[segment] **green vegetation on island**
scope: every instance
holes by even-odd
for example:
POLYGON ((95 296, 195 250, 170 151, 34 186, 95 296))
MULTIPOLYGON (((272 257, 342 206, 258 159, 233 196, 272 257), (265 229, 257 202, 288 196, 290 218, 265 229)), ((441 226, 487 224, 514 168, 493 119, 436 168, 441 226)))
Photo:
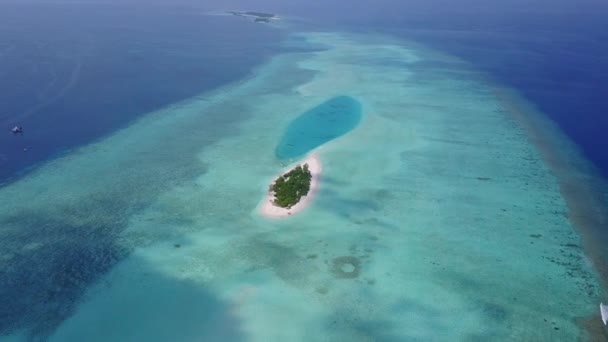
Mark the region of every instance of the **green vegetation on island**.
POLYGON ((304 166, 299 165, 287 173, 281 176, 271 185, 270 189, 274 194, 274 199, 273 203, 278 206, 288 209, 299 202, 302 196, 306 196, 309 193, 312 176, 307 164, 302 165, 304 166))

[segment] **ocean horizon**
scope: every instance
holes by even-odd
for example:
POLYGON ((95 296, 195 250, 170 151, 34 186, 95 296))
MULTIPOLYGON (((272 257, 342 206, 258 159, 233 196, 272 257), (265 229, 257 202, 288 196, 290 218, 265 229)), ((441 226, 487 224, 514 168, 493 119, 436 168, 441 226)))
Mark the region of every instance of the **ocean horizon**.
POLYGON ((608 301, 608 206, 605 89, 608 73, 602 16, 608 7, 581 7, 567 27, 561 25, 573 9, 559 6, 546 13, 537 6, 522 12, 513 8, 431 11, 423 4, 386 3, 393 11, 367 11, 355 5, 349 15, 336 13, 337 2, 314 8, 268 2, 259 11, 273 10, 280 19, 259 23, 249 17, 225 13, 234 9, 208 5, 25 3, 0 3, 0 98, 3 104, 0 120, 7 129, 0 142, 0 341, 270 341, 535 340, 604 340, 608 335, 600 317, 599 303, 608 301), (318 190, 306 209, 278 220, 259 215, 258 208, 276 174, 312 152, 323 165, 318 190), (23 126, 23 135, 9 132, 13 125, 23 126))

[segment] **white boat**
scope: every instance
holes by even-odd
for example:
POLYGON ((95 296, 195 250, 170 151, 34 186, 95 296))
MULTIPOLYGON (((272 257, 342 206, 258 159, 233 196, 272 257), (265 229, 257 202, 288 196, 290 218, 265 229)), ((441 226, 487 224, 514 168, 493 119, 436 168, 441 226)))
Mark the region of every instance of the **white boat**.
POLYGON ((608 325, 608 306, 603 304, 604 303, 600 303, 600 311, 602 320, 604 324, 604 325, 608 325))

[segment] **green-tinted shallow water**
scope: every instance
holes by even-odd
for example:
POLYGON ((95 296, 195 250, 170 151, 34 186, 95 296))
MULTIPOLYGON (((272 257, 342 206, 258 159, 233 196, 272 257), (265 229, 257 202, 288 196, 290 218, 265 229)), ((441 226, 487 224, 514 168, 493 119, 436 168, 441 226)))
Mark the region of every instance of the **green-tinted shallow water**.
MULTIPOLYGON (((115 135, 54 162, 22 180, 0 190, 0 199, 8 209, 0 213, 4 227, 2 267, 28 262, 48 263, 44 252, 84 238, 99 258, 115 258, 120 261, 82 295, 67 320, 59 324, 50 341, 393 341, 414 340, 571 341, 586 336, 575 320, 594 314, 602 291, 581 250, 579 240, 565 214, 567 209, 554 176, 491 89, 477 78, 478 74, 460 61, 386 40, 326 33, 302 34, 307 44, 326 45, 326 51, 279 56, 258 71, 256 77, 212 95, 151 115, 115 135), (274 151, 289 124, 315 106, 345 93, 360 102, 363 119, 356 129, 324 145, 319 153, 324 166, 321 190, 310 209, 285 221, 261 219, 255 210, 273 176, 283 168, 274 151), (14 243, 23 228, 40 230, 26 245, 14 243)), ((52 319, 47 306, 31 306, 45 314, 30 319, 52 319)), ((64 283, 81 281, 76 273, 64 283)))
POLYGON ((356 127, 361 120, 362 112, 361 104, 356 100, 348 96, 337 96, 303 113, 289 124, 276 149, 276 154, 279 159, 293 159, 302 156, 316 148, 347 133, 356 127))

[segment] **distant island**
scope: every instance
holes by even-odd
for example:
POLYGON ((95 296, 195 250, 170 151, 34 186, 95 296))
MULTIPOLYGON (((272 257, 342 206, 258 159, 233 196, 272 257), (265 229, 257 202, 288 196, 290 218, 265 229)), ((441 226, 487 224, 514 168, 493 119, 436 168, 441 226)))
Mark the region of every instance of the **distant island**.
POLYGON ((254 18, 254 22, 259 22, 268 23, 272 20, 277 20, 278 18, 275 14, 260 12, 246 11, 248 12, 234 11, 228 11, 227 13, 237 16, 245 17, 254 18))
POLYGON ((261 215, 271 218, 284 218, 301 211, 310 204, 319 187, 319 181, 322 167, 317 155, 313 153, 300 163, 277 176, 273 183, 269 186, 269 190, 260 208, 261 215))

